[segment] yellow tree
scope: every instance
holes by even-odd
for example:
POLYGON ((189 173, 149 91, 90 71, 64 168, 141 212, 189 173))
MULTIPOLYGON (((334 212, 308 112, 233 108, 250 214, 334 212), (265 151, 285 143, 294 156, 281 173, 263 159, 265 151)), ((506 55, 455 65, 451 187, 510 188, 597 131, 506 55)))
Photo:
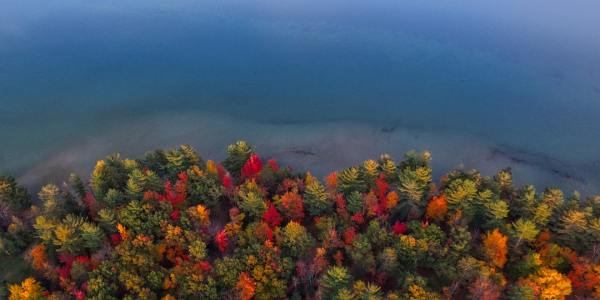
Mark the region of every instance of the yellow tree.
POLYGON ((560 300, 571 294, 572 290, 571 282, 568 277, 551 268, 542 268, 537 273, 533 274, 521 281, 521 283, 530 286, 536 293, 541 300, 560 300))
POLYGON ((14 284, 9 287, 10 295, 8 299, 11 300, 33 300, 44 299, 45 290, 34 278, 30 277, 26 279, 20 284, 14 284))

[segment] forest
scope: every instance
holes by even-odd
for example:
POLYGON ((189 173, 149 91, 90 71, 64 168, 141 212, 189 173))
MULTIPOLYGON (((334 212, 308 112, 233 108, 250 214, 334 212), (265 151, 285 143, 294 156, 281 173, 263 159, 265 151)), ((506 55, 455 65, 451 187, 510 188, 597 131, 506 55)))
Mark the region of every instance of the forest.
POLYGON ((258 154, 253 146, 242 140, 228 147, 225 161, 204 160, 191 146, 183 145, 175 149, 150 151, 141 159, 126 159, 114 154, 97 162, 88 179, 73 174, 67 183, 43 185, 35 197, 11 176, 0 176, 0 299, 335 299, 600 299, 600 196, 583 197, 578 193, 566 194, 558 188, 537 189, 530 185, 514 186, 510 169, 499 170, 494 176, 485 176, 474 170, 454 170, 439 178, 433 179, 429 152, 409 152, 398 162, 386 154, 317 179, 309 172, 301 173, 258 154))

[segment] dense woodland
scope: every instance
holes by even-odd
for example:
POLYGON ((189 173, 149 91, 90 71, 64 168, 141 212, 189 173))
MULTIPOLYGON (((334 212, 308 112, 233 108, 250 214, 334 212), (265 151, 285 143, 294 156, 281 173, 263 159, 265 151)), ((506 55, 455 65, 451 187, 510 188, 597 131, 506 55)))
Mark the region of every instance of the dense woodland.
MULTIPOLYGON (((73 175, 67 184, 42 186, 34 203, 31 195, 10 176, 0 177, 0 260, 25 260, 29 266, 23 282, 3 282, 0 298, 18 299, 436 299, 600 299, 600 196, 582 199, 578 193, 567 195, 555 187, 539 191, 532 186, 514 187, 510 170, 503 170, 488 178, 475 171, 454 171, 433 181, 429 153, 409 153, 398 163, 388 155, 331 174, 320 180, 309 173, 298 174, 272 160, 263 160, 249 144, 241 141, 227 147, 228 156, 223 162, 205 161, 189 146, 150 152, 142 159, 132 160, 113 155, 97 163, 88 181, 73 175)), ((9 273, 9 264, 2 264, 1 273, 9 273)))

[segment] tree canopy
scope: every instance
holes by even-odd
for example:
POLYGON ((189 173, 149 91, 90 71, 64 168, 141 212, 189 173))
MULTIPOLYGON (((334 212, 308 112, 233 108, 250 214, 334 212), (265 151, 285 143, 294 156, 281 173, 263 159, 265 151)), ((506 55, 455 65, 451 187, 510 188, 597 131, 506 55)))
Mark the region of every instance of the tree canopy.
POLYGON ((488 177, 476 171, 454 170, 436 181, 432 176, 430 152, 410 152, 397 163, 389 154, 331 173, 321 180, 310 173, 296 173, 272 160, 260 156, 251 144, 241 141, 227 147, 228 157, 221 163, 204 159, 190 146, 150 152, 140 159, 126 159, 116 154, 98 161, 88 181, 73 175, 67 183, 44 185, 38 193, 39 201, 32 204, 30 194, 11 177, 0 177, 0 251, 3 256, 15 257, 23 253, 32 270, 24 281, 8 283, 0 293, 10 299, 397 299, 563 299, 567 297, 600 298, 600 196, 583 198, 576 192, 571 197, 555 187, 537 192, 533 186, 515 187, 509 168, 488 177))

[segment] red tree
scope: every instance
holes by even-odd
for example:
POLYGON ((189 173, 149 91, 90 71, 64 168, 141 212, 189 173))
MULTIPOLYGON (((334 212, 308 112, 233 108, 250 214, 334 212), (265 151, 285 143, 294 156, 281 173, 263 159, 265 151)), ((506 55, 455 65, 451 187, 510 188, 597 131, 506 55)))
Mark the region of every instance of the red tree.
POLYGON ((220 252, 224 252, 226 249, 228 245, 228 238, 226 233, 225 230, 222 230, 218 232, 215 237, 215 241, 220 252))
POLYGON ((246 162, 243 167, 241 171, 241 174, 243 178, 254 178, 259 174, 262 169, 262 162, 260 158, 256 154, 252 154, 248 160, 246 162))
POLYGON ((286 192, 281 198, 281 207, 286 217, 292 220, 302 220, 304 217, 303 201, 302 197, 298 194, 293 192, 286 192))
POLYGON ((263 216, 263 220, 273 227, 279 226, 281 224, 282 218, 280 214, 272 203, 270 203, 267 210, 264 212, 263 216))
POLYGON ((401 235, 405 233, 406 232, 408 228, 406 224, 399 222, 401 221, 396 221, 392 227, 392 232, 397 235, 401 235))

